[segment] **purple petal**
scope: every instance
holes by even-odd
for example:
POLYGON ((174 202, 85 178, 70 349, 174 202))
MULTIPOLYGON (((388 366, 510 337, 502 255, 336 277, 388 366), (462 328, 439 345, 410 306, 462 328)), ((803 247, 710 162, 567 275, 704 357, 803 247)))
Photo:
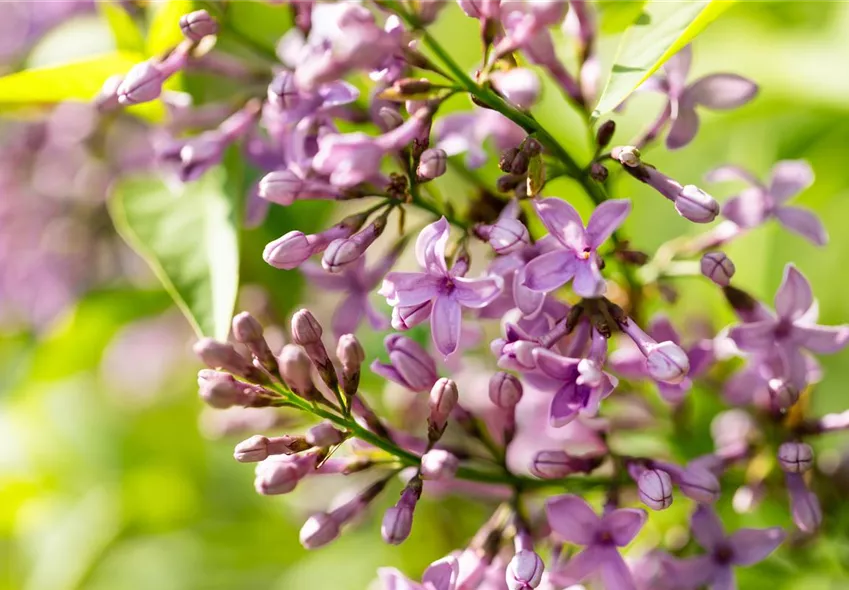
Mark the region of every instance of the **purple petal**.
POLYGON ((500 294, 504 287, 504 282, 502 278, 498 276, 493 275, 474 279, 458 277, 453 279, 455 288, 452 295, 460 304, 466 307, 477 309, 484 307, 493 301, 500 294))
POLYGON ((779 162, 773 167, 771 177, 769 188, 769 192, 777 203, 781 203, 789 199, 810 186, 814 180, 814 174, 809 164, 803 160, 787 160, 779 162))
POLYGON ((337 337, 347 334, 354 334, 363 317, 367 303, 365 294, 351 294, 343 299, 338 306, 332 317, 331 325, 333 332, 337 337))
POLYGON ((327 273, 320 265, 308 261, 301 264, 299 268, 300 272, 314 285, 320 288, 334 291, 345 290, 349 287, 349 280, 344 275, 327 273))
POLYGON ((738 166, 730 165, 723 165, 709 172, 705 176, 705 181, 711 183, 720 182, 741 181, 753 186, 760 186, 759 180, 752 174, 746 170, 738 166))
POLYGON ((462 315, 462 309, 459 303, 451 297, 441 296, 435 299, 431 316, 431 328, 433 341, 437 350, 446 357, 455 352, 458 348, 461 333, 462 315))
POLYGON ((549 523, 553 532, 564 541, 580 545, 591 545, 599 528, 601 520, 584 499, 574 495, 562 495, 547 500, 545 508, 549 523))
POLYGON ((324 108, 328 108, 348 104, 356 101, 360 94, 358 89, 354 86, 344 81, 336 81, 323 85, 319 90, 319 94, 322 99, 324 108))
POLYGON ((423 585, 429 590, 454 590, 459 574, 459 563, 455 557, 451 556, 441 559, 431 564, 424 573, 422 579, 423 585))
POLYGON ((657 342, 670 341, 680 346, 680 339, 678 334, 668 317, 664 315, 656 315, 651 321, 649 325, 648 332, 657 342))
POLYGON ((541 348, 536 348, 533 354, 539 369, 552 378, 562 380, 574 380, 578 377, 577 369, 580 359, 569 358, 561 356, 547 349, 541 348))
POLYGON ((771 320, 753 323, 741 324, 734 327, 729 331, 729 336, 741 350, 749 352, 765 351, 771 349, 775 343, 775 323, 771 320))
POLYGON ((525 269, 525 275, 524 285, 533 291, 544 292, 549 292, 561 286, 573 278, 578 266, 576 257, 571 251, 563 250, 557 250, 540 256, 529 262, 525 269))
POLYGON ((770 210, 764 189, 757 187, 752 187, 742 192, 739 196, 732 198, 725 202, 722 208, 722 215, 735 223, 741 227, 748 228, 755 227, 761 223, 768 217, 770 210))
POLYGON ((627 217, 631 210, 631 203, 629 199, 616 199, 602 202, 593 212, 587 225, 586 232, 590 242, 589 246, 594 249, 598 248, 601 244, 605 242, 616 229, 620 227, 627 217))
POLYGON ((691 142, 697 133, 699 128, 699 119, 693 104, 689 102, 678 101, 677 106, 677 110, 668 134, 666 138, 666 142, 667 148, 672 150, 682 148, 691 142))
POLYGON ((692 60, 692 49, 690 45, 687 45, 670 58, 663 66, 666 73, 668 84, 670 88, 670 95, 677 97, 682 92, 685 87, 692 60))
POLYGON ((789 206, 782 206, 775 209, 774 214, 782 224, 788 229, 798 234, 819 246, 825 245, 828 241, 828 235, 818 216, 811 212, 801 208, 789 206))
POLYGON ((636 346, 629 346, 620 347, 609 355, 608 360, 610 368, 615 372, 626 378, 633 379, 639 379, 647 377, 647 371, 645 355, 642 354, 636 346))
POLYGON ((710 590, 737 590, 737 587, 733 570, 730 566, 721 566, 715 568, 709 586, 710 590))
POLYGON ((600 563, 601 580, 606 590, 637 590, 637 588, 630 571, 626 563, 619 553, 614 548, 605 548, 600 563))
POLYGON ((372 303, 368 300, 367 296, 364 296, 363 309, 364 310, 369 323, 374 330, 387 330, 391 326, 389 319, 382 313, 376 309, 372 303))
POLYGON ((581 297, 590 298, 596 298, 602 296, 606 291, 606 284, 594 257, 584 261, 579 259, 572 287, 574 292, 581 297))
POLYGON ((813 295, 810 284, 798 269, 791 263, 785 267, 783 280, 775 296, 775 309, 780 318, 795 319, 803 315, 813 304, 813 295))
POLYGON ((691 528, 693 535, 698 543, 705 549, 711 551, 726 539, 721 522, 713 508, 707 505, 701 504, 693 514, 691 522, 691 528))
POLYGON ((698 588, 705 584, 714 577, 719 569, 728 569, 727 567, 717 566, 711 555, 702 555, 695 557, 682 559, 678 559, 666 556, 662 562, 663 577, 672 580, 683 580, 687 582, 687 587, 698 588))
POLYGON ((411 581, 399 571, 394 568, 384 567, 378 569, 378 577, 381 583, 383 590, 421 590, 420 585, 411 581))
POLYGON ((424 273, 400 272, 391 272, 386 275, 380 293, 385 296, 391 305, 412 306, 423 303, 439 295, 439 287, 441 283, 440 277, 424 273))
POLYGON ((383 363, 375 359, 370 366, 371 371, 383 378, 408 388, 408 383, 395 368, 392 364, 383 363))
POLYGON ((849 326, 826 326, 818 325, 804 326, 796 324, 793 328, 792 333, 793 341, 803 347, 813 352, 821 354, 828 354, 837 352, 843 349, 849 342, 849 326))
POLYGON ((733 552, 733 564, 740 566, 746 566, 753 565, 763 560, 770 554, 782 543, 786 536, 783 530, 778 527, 763 529, 740 529, 730 536, 729 543, 733 552))
POLYGON ((754 82, 736 74, 712 74, 699 79, 687 88, 686 93, 694 102, 712 109, 729 109, 739 107, 753 99, 759 88, 754 82))
POLYGON ((533 204, 538 216, 550 233, 564 246, 576 252, 582 252, 588 245, 588 238, 584 229, 583 223, 576 209, 566 201, 555 197, 535 199, 533 204))
POLYGON ((541 292, 534 291, 523 284, 526 277, 526 266, 523 266, 520 270, 515 273, 512 286, 514 304, 522 313, 526 319, 532 319, 538 316, 544 305, 546 300, 546 295, 541 292))
POLYGON ((602 526, 611 536, 614 543, 620 547, 625 547, 636 537, 646 520, 647 514, 644 510, 638 509, 617 509, 604 516, 602 520, 602 526))
POLYGON ((585 550, 570 558, 566 564, 558 569, 550 573, 550 581, 557 585, 558 588, 563 587, 570 587, 582 581, 598 570, 598 569, 604 561, 604 549, 596 545, 591 545, 585 550))
POLYGON ((573 421, 584 407, 583 400, 579 394, 577 383, 572 382, 565 385, 558 390, 552 398, 549 411, 549 422, 552 427, 557 428, 563 427, 573 421))
POLYGON ((417 239, 415 249, 417 261, 422 268, 432 273, 448 273, 445 261, 445 249, 449 236, 450 227, 446 219, 443 217, 437 221, 425 227, 420 233, 417 239))

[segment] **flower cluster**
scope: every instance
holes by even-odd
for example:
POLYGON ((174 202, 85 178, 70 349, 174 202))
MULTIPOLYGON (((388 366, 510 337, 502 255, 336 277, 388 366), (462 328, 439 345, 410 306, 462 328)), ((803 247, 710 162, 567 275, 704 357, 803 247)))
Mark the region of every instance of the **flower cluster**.
MULTIPOLYGON (((681 184, 642 159, 663 134, 669 149, 683 148, 698 132, 697 108, 730 109, 754 98, 757 85, 735 74, 717 74, 686 84, 691 48, 684 49, 642 87, 667 96, 660 115, 642 136, 611 148, 617 125, 605 120, 596 129, 594 158, 580 164, 527 110, 539 99, 544 74, 575 108, 587 113, 599 85, 593 7, 582 0, 534 2, 460 0, 464 14, 479 21, 484 57, 471 78, 427 31, 444 3, 386 1, 294 4, 297 25, 282 38, 264 90, 196 136, 167 138, 158 152, 159 162, 185 183, 198 179, 234 144, 265 173, 249 206, 255 222, 267 206, 313 200, 338 201, 350 214, 317 234, 294 230, 267 244, 262 256, 273 268, 302 271, 312 288, 346 293, 332 320, 335 356, 326 347, 327 333, 311 311, 299 310, 291 320, 291 343, 272 351, 257 320, 245 312, 233 318, 233 343, 200 340, 195 350, 208 367, 199 374, 200 395, 211 407, 270 407, 319 419, 308 429, 276 436, 254 435, 235 446, 236 460, 256 464, 256 490, 267 495, 291 493, 305 478, 366 472, 370 483, 306 520, 299 539, 309 550, 331 543, 400 478, 403 485, 398 500, 385 509, 380 530, 386 543, 401 544, 411 534, 420 497, 439 492, 475 493, 493 502, 493 514, 465 547, 434 562, 418 582, 391 568, 378 572, 384 588, 442 590, 562 588, 593 579, 609 590, 732 588, 733 568, 763 561, 786 537, 781 527, 723 532, 714 505, 746 471, 748 479, 734 494, 735 508, 752 511, 766 491, 786 493, 793 522, 804 534, 814 534, 823 518, 813 487, 813 452, 807 438, 849 427, 849 415, 810 416, 799 398, 812 394, 822 374, 815 356, 837 352, 849 343, 849 326, 820 326, 811 286, 796 266, 788 265, 772 309, 734 285, 735 265, 720 248, 772 218, 818 245, 827 243, 826 231, 811 213, 784 203, 813 182, 813 173, 804 161, 778 162, 767 184, 738 168, 727 165, 708 174, 707 181, 743 180, 747 188, 723 205, 694 184, 681 184), (705 232, 668 245, 656 257, 631 249, 623 232, 633 203, 608 196, 607 176, 624 173, 668 198, 678 215, 698 225, 723 220, 705 232), (723 293, 739 322, 717 334, 711 327, 681 331, 663 314, 645 322, 646 301, 673 272, 711 283, 723 293), (699 455, 682 450, 649 453, 620 443, 636 431, 659 430, 661 421, 686 431, 689 399, 717 388, 727 408, 714 418, 713 451, 699 455), (654 511, 666 510, 675 500, 693 503, 690 534, 705 551, 693 557, 691 547, 626 553, 654 511), (375 330, 392 329, 370 371, 409 392, 403 420, 377 413, 359 384, 369 355, 355 335, 364 318, 375 330), (567 198, 541 194, 548 181, 563 175, 573 178, 595 205, 586 222, 567 198), (456 190, 445 175, 452 169, 481 185, 464 206, 450 207, 443 191, 456 190), (500 335, 490 341, 490 369, 467 353, 481 348, 482 326, 500 318, 500 335), (552 37, 561 26, 577 48, 572 72, 556 56, 552 37), (489 162, 492 147, 502 173, 494 190, 478 179, 475 169, 489 162), (465 95, 476 105, 471 112, 439 116, 446 102, 465 95), (374 82, 366 101, 350 82, 362 73, 374 82), (394 269, 411 243, 417 269, 394 269), (396 215, 398 233, 383 251, 381 245, 396 215), (410 332, 427 324, 433 347, 410 332), (428 218, 424 227, 410 228, 414 209, 428 218), (482 374, 488 388, 475 387, 468 374, 482 374), (375 306, 371 294, 384 298, 392 315, 375 306)), ((207 40, 219 31, 215 17, 201 10, 180 20, 186 39, 165 56, 145 62, 106 86, 98 102, 104 111, 159 98, 165 80, 184 68, 226 66, 235 76, 252 70, 208 50, 207 40)))

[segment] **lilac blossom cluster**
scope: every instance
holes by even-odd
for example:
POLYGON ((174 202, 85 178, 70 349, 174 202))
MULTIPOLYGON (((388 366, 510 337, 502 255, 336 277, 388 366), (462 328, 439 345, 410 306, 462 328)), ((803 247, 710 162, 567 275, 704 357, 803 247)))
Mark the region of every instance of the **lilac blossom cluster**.
MULTIPOLYGON (((203 339, 194 348, 208 368, 199 372, 200 397, 213 408, 262 407, 319 418, 308 430, 276 436, 252 435, 234 449, 237 461, 256 464, 255 488, 262 495, 287 494, 307 478, 367 473, 371 483, 306 519, 299 538, 308 550, 329 544, 400 478, 401 494, 382 516, 381 535, 388 544, 402 544, 411 533, 422 494, 465 493, 490 499, 494 512, 464 548, 433 562, 418 582, 389 567, 378 572, 385 590, 471 590, 563 588, 585 581, 610 590, 734 588, 734 568, 765 560, 788 536, 781 527, 724 532, 713 505, 731 492, 738 511, 753 510, 764 493, 784 487, 792 521, 803 534, 814 534, 822 522, 822 509, 812 489, 814 457, 808 438, 849 427, 849 414, 808 417, 799 398, 812 394, 822 375, 815 355, 835 353, 849 343, 849 326, 820 326, 811 286, 796 266, 788 265, 771 308, 734 285, 735 265, 721 247, 772 219, 820 246, 827 234, 815 215, 785 203, 813 182, 813 171, 802 161, 778 162, 766 184, 742 169, 726 165, 708 174, 707 182, 743 181, 747 188, 722 206, 702 188, 670 178, 645 161, 642 153, 664 135, 669 149, 683 148, 698 133, 698 108, 730 109, 754 98, 757 85, 735 74, 714 74, 687 84, 691 48, 686 47, 641 88, 666 95, 660 115, 640 138, 612 147, 616 124, 606 120, 597 127, 595 157, 579 164, 527 110, 539 99, 544 74, 575 108, 585 112, 597 93, 599 73, 593 7, 582 0, 535 2, 459 0, 463 13, 479 22, 484 56, 473 78, 427 32, 443 2, 292 3, 296 26, 280 39, 277 65, 267 75, 267 94, 250 97, 207 132, 162 140, 158 161, 185 183, 197 179, 236 144, 253 164, 266 171, 248 208, 256 222, 268 206, 313 200, 338 201, 351 213, 320 233, 290 232, 267 244, 262 258, 275 268, 302 271, 314 289, 345 293, 331 323, 335 352, 328 351, 329 335, 311 312, 300 309, 291 320, 291 343, 272 351, 257 320, 245 312, 233 318, 232 343, 203 339), (633 207, 631 200, 609 198, 607 176, 622 173, 652 187, 691 223, 716 225, 653 256, 630 248, 622 229, 633 207), (717 285, 739 320, 718 334, 707 328, 682 333, 664 314, 644 321, 644 301, 679 262, 694 278, 717 285), (714 418, 714 451, 694 457, 671 452, 638 453, 622 443, 629 434, 655 429, 664 421, 686 429, 688 399, 717 389, 727 408, 714 418), (635 540, 654 512, 668 509, 675 500, 693 503, 690 534, 697 544, 665 552, 635 540), (468 178, 490 160, 490 146, 504 174, 494 191, 485 187, 461 209, 447 206, 438 179, 454 168, 468 178), (375 410, 360 384, 365 369, 409 392, 404 425, 375 410), (567 198, 540 195, 549 179, 572 176, 596 205, 586 222, 567 198), (383 358, 371 360, 355 334, 365 318, 373 329, 388 330, 383 358), (483 326, 500 319, 500 335, 491 341, 491 370, 466 353, 479 347, 483 326), (575 67, 567 68, 553 50, 556 27, 576 43, 575 67), (473 111, 439 116, 443 104, 463 95, 472 98, 473 111), (349 80, 364 74, 373 82, 366 100, 349 80), (431 347, 406 333, 420 324, 429 326, 431 347), (762 467, 734 492, 730 485, 756 461, 762 467), (399 218, 398 235, 382 245, 393 214, 399 218), (415 266, 394 269, 410 244, 415 266), (425 226, 409 229, 413 209, 428 217, 425 226), (391 315, 374 306, 372 293, 386 299, 391 315), (361 123, 363 131, 341 132, 339 123, 361 123), (473 386, 469 373, 482 374, 489 387, 473 386)), ((251 68, 204 48, 219 26, 214 16, 202 10, 180 20, 187 39, 167 55, 139 64, 123 78, 110 80, 97 102, 102 110, 158 99, 166 79, 183 69, 202 66, 250 77, 251 68)))

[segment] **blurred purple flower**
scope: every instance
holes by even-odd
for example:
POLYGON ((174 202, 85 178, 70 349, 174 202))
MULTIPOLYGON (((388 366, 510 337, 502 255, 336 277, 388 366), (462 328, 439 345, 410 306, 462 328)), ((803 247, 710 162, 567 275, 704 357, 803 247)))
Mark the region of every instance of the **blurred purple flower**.
POLYGON ((521 128, 498 112, 486 109, 478 109, 470 113, 458 113, 439 118, 434 125, 434 135, 437 139, 435 147, 442 149, 450 156, 466 153, 465 165, 470 168, 479 168, 487 162, 488 155, 484 148, 485 141, 491 138, 495 149, 499 152, 518 146, 527 135, 521 128))

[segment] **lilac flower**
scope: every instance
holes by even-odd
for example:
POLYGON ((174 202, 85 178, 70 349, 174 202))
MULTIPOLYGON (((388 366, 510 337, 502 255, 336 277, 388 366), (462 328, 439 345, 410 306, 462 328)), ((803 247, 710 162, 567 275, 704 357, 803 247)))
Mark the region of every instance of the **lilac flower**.
POLYGON ((573 289, 578 296, 590 298, 602 296, 607 288, 599 269, 599 257, 596 250, 624 221, 631 209, 630 201, 626 199, 605 201, 595 209, 585 230, 577 210, 565 201, 554 197, 534 200, 534 206, 541 221, 563 248, 542 255, 528 263, 524 284, 534 291, 549 292, 574 278, 573 289))
POLYGON ((720 521, 713 508, 701 504, 692 516, 691 529, 696 541, 709 553, 698 557, 676 560, 668 557, 663 564, 666 575, 685 584, 685 588, 694 589, 707 585, 712 590, 731 590, 736 587, 733 568, 753 565, 763 560, 783 542, 786 533, 777 527, 765 529, 740 529, 730 536, 725 535, 720 521))
POLYGON ((667 96, 668 100, 665 111, 672 123, 665 142, 669 149, 676 149, 686 146, 695 136, 699 127, 699 119, 695 107, 699 105, 712 109, 721 110, 732 109, 743 105, 753 99, 759 89, 755 83, 739 75, 723 73, 708 75, 686 85, 686 79, 690 69, 692 50, 689 44, 667 61, 663 68, 666 73, 653 76, 641 87, 645 90, 659 91, 667 96))
POLYGON ((494 87, 511 103, 521 109, 528 109, 536 103, 541 93, 541 80, 535 72, 526 68, 515 68, 505 72, 494 72, 491 78, 494 87))
POLYGON ((459 345, 462 323, 462 307, 482 308, 496 298, 503 287, 503 280, 497 276, 487 276, 475 279, 463 278, 468 265, 457 263, 449 270, 445 261, 445 247, 449 234, 449 226, 445 217, 426 227, 419 235, 416 245, 416 254, 419 264, 426 272, 392 272, 387 274, 380 292, 391 306, 412 306, 432 302, 431 321, 432 337, 437 350, 447 357, 456 351, 459 345))
POLYGON ((439 378, 434 360, 419 344, 407 337, 399 334, 391 334, 385 337, 384 343, 389 355, 390 363, 388 364, 375 360, 371 366, 372 371, 385 378, 401 385, 412 391, 417 392, 429 390, 439 378))
POLYGON ((619 549, 628 545, 642 528, 647 516, 645 511, 638 509, 617 509, 608 512, 600 518, 583 499, 574 495, 563 495, 546 500, 546 511, 553 534, 564 541, 585 546, 584 550, 573 557, 564 565, 550 572, 551 581, 563 587, 578 583, 595 573, 599 574, 604 585, 609 590, 630 590, 636 588, 627 565, 619 553, 619 549))
POLYGON ((813 184, 814 174, 809 164, 802 160, 785 160, 777 163, 773 166, 768 184, 763 184, 752 174, 736 166, 722 166, 706 174, 706 181, 717 182, 740 180, 749 185, 743 192, 727 201, 722 208, 722 214, 740 227, 747 229, 757 227, 773 217, 789 230, 798 234, 820 247, 828 242, 828 235, 820 220, 813 212, 797 207, 785 205, 786 202, 813 184))
POLYGON ((514 253, 528 247, 529 243, 529 234, 526 226, 518 218, 520 211, 519 202, 515 199, 510 201, 500 213, 495 223, 490 225, 480 224, 474 227, 475 235, 484 240, 488 241, 496 254, 503 255, 514 253))
POLYGON ((792 473, 786 472, 785 477, 786 487, 789 495, 792 520, 800 530, 807 533, 813 533, 819 528, 822 522, 822 511, 818 497, 809 490, 803 475, 799 473, 792 473))
POLYGON ((444 150, 449 157, 466 152, 465 164, 469 168, 479 168, 487 162, 488 155, 483 146, 490 137, 497 152, 518 146, 526 136, 525 132, 517 125, 496 111, 485 109, 478 109, 470 113, 458 113, 439 118, 434 125, 434 134, 437 139, 436 147, 444 150))
POLYGON ((432 563, 424 572, 421 583, 412 581, 395 568, 382 568, 378 570, 378 575, 383 586, 383 590, 456 590, 460 567, 456 557, 449 556, 432 563))
POLYGON ((780 359, 789 383, 798 390, 803 389, 807 381, 808 370, 803 350, 824 354, 837 352, 849 344, 849 324, 834 327, 815 324, 816 309, 810 284, 794 265, 788 264, 785 268, 783 279, 774 299, 776 315, 758 321, 737 325, 730 330, 729 335, 742 351, 765 354, 780 359))

